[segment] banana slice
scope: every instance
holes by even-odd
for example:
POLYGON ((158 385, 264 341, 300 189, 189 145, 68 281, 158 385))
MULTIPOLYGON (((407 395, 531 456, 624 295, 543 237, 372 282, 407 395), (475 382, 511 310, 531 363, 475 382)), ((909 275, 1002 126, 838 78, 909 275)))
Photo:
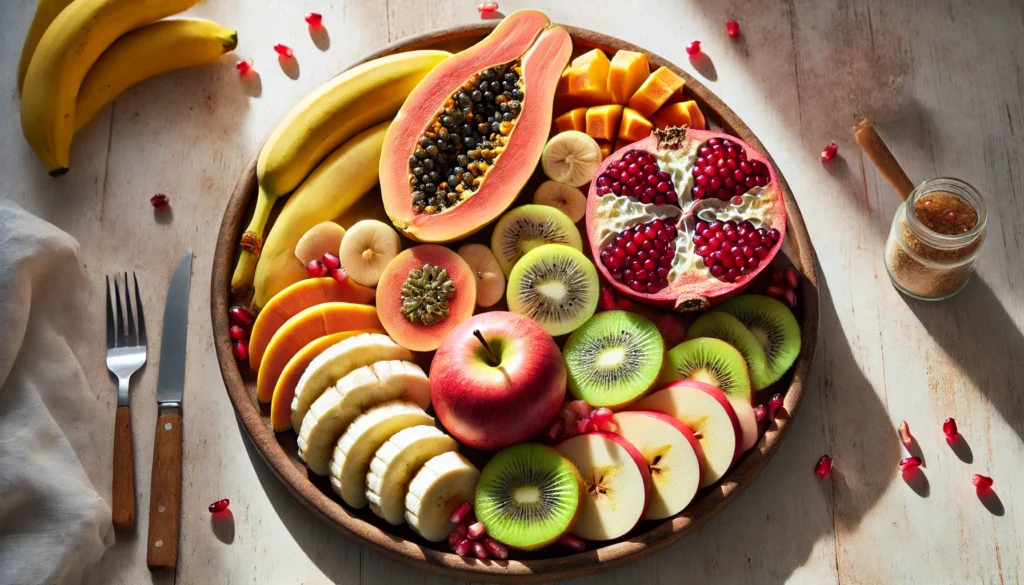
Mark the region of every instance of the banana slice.
POLYGON ((366 477, 366 496, 372 511, 377 515, 394 526, 404 522, 405 501, 410 481, 417 472, 428 460, 443 453, 457 450, 457 444, 454 439, 432 426, 421 425, 404 429, 395 434, 378 449, 370 465, 370 470, 366 477))
POLYGON ((357 416, 367 408, 402 397, 408 393, 419 398, 428 397, 426 404, 429 407, 429 379, 418 365, 401 361, 383 361, 356 369, 341 379, 314 401, 303 420, 298 439, 299 453, 311 471, 319 475, 328 475, 332 450, 340 436, 357 416))
POLYGON ((551 180, 540 184, 532 199, 534 204, 546 205, 558 209, 567 215, 574 223, 578 223, 584 216, 586 212, 587 202, 586 196, 577 188, 551 180))
POLYGON ((384 268, 400 251, 401 243, 397 232, 387 224, 376 220, 362 220, 353 225, 346 233, 342 240, 339 252, 341 263, 352 280, 364 286, 376 287, 384 268))
POLYGON ((405 518, 410 526, 428 541, 437 542, 446 538, 457 525, 449 521, 450 516, 462 502, 473 501, 480 472, 467 460, 457 452, 446 452, 427 461, 410 483, 409 490, 405 500, 406 506, 405 518))
POLYGON ((602 161, 602 154, 600 146, 594 138, 580 131, 571 130, 557 134, 549 140, 543 151, 541 158, 541 164, 544 172, 549 179, 575 187, 579 187, 591 181, 602 161))
POLYGON ((313 260, 320 260, 325 253, 337 254, 346 231, 342 226, 331 221, 325 221, 315 225, 304 233, 299 239, 295 246, 295 256, 304 266, 313 260))
POLYGON ((504 297, 506 284, 504 275, 498 262, 490 248, 481 244, 466 244, 459 248, 458 253, 469 265, 476 276, 476 304, 480 307, 491 307, 504 297))
POLYGON ((328 348, 311 362, 297 383, 291 406, 292 427, 300 430, 304 418, 313 402, 323 394, 326 389, 355 369, 383 360, 411 360, 412 353, 398 345, 386 335, 375 333, 365 333, 346 339, 328 348))
POLYGON ((414 403, 399 400, 384 403, 369 409, 353 421, 339 439, 335 448, 330 466, 330 478, 333 489, 347 504, 357 509, 366 507, 368 503, 366 496, 366 477, 375 453, 382 445, 396 433, 406 428, 422 425, 431 426, 435 421, 414 403))

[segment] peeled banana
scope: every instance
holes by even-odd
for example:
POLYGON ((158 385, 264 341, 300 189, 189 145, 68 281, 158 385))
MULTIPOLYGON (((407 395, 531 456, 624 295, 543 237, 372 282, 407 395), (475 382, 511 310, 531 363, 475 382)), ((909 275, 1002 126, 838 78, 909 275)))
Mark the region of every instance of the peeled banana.
POLYGON ((366 494, 371 510, 392 525, 402 524, 405 519, 405 501, 409 485, 414 476, 427 461, 445 452, 457 451, 458 445, 454 439, 432 426, 414 426, 399 431, 381 446, 376 453, 370 465, 370 471, 366 477, 366 494))
POLYGON ((25 39, 19 63, 17 86, 20 93, 28 67, 39 41, 50 24, 57 16, 73 0, 39 0, 36 10, 25 39))
POLYGON ((57 176, 66 172, 70 163, 70 145, 74 133, 76 96, 89 69, 106 49, 124 33, 165 17, 181 12, 195 4, 199 0, 76 0, 60 12, 43 34, 30 61, 21 94, 21 119, 23 132, 33 150, 51 175, 57 176))
POLYGON ((104 51, 83 80, 77 95, 74 119, 76 132, 95 117, 105 105, 126 89, 148 78, 177 69, 210 63, 236 47, 238 39, 236 31, 206 20, 194 19, 173 19, 154 23, 125 34, 104 51))
POLYGON ((263 232, 276 199, 293 191, 325 157, 356 134, 395 115, 411 91, 428 72, 451 54, 445 51, 421 50, 400 53, 376 59, 353 68, 332 79, 302 100, 276 125, 260 153, 257 164, 258 196, 254 215, 242 238, 242 252, 232 278, 232 287, 236 292, 248 288, 252 283, 256 262, 261 253, 263 232))

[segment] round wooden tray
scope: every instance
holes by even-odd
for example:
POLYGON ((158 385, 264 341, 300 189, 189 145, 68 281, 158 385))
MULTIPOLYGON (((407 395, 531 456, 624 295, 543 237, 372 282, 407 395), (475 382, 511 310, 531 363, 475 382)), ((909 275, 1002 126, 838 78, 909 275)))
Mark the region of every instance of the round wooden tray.
MULTIPOLYGON (((413 567, 451 577, 488 582, 523 583, 580 577, 634 562, 663 549, 699 528, 736 498, 757 477, 781 443, 806 392, 818 331, 818 287, 814 251, 797 204, 782 174, 778 173, 785 195, 788 218, 787 243, 782 253, 802 273, 797 316, 802 325, 802 351, 788 381, 784 402, 785 416, 780 416, 752 450, 745 454, 718 484, 704 491, 685 511, 668 520, 646 522, 626 538, 576 554, 552 547, 513 561, 464 559, 417 537, 406 527, 391 527, 366 510, 354 511, 342 505, 326 480, 308 473, 297 454, 294 432, 274 434, 269 423, 269 410, 256 402, 254 376, 241 370, 232 352, 227 309, 234 301, 230 289, 230 278, 237 255, 237 242, 255 203, 257 150, 230 196, 218 236, 212 272, 211 307, 215 343, 222 375, 230 398, 248 436, 269 466, 300 502, 332 526, 376 552, 413 567)), ((754 133, 714 94, 682 70, 663 59, 629 43, 587 30, 565 26, 574 38, 574 56, 596 47, 611 53, 620 49, 646 52, 652 68, 667 66, 686 80, 685 93, 699 104, 710 125, 740 138, 770 157, 754 133)), ((364 61, 390 54, 415 49, 460 50, 478 41, 494 27, 493 22, 447 29, 402 40, 366 57, 364 61)))

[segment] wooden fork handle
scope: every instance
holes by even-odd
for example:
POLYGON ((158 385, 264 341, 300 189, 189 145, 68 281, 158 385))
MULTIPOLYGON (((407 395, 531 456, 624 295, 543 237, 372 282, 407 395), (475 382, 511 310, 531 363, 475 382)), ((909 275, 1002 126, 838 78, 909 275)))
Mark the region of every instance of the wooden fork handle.
POLYGON ((154 444, 147 553, 147 565, 152 570, 174 570, 177 562, 180 518, 180 499, 182 480, 182 454, 183 442, 181 409, 177 407, 162 407, 156 424, 154 444))
POLYGON ((134 530, 135 518, 135 498, 134 463, 130 409, 128 405, 117 407, 116 412, 113 461, 112 506, 112 522, 117 536, 121 538, 130 534, 134 530))

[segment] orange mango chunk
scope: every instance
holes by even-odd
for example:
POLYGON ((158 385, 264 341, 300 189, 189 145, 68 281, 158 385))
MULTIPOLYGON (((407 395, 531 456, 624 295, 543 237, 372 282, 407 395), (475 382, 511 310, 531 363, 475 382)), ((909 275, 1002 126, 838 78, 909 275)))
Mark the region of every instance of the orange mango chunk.
POLYGON ((573 130, 584 132, 586 131, 586 118, 587 108, 581 107, 569 111, 555 118, 554 123, 554 133, 558 133, 566 131, 573 130))
POLYGON ((647 138, 650 134, 653 127, 651 122, 634 110, 629 108, 625 108, 622 114, 622 118, 618 134, 618 144, 623 145, 647 138))
POLYGON ((586 133, 597 140, 612 141, 617 137, 623 110, 623 106, 615 104, 591 107, 586 112, 586 133))
POLYGON ((258 372, 265 351, 272 337, 286 321, 304 309, 327 302, 344 302, 366 304, 373 300, 375 296, 374 289, 357 284, 350 279, 342 285, 330 277, 305 279, 290 285, 272 298, 258 315, 251 331, 249 342, 249 363, 252 371, 258 372))
POLYGON ((604 52, 599 49, 595 49, 574 59, 568 74, 568 84, 567 95, 578 100, 587 105, 597 105, 608 104, 612 102, 611 95, 608 89, 610 62, 604 52))
POLYGON ((628 107, 635 110, 645 117, 649 117, 653 114, 675 94, 681 91, 684 85, 684 80, 666 67, 661 67, 652 73, 648 77, 628 101, 628 107))
POLYGON ((690 127, 692 128, 701 130, 706 129, 706 122, 704 116, 695 101, 691 100, 690 101, 682 102, 684 107, 686 107, 690 117, 690 127))
POLYGON ((370 329, 346 331, 320 337, 310 342, 293 356, 282 371, 273 392, 271 403, 271 424, 274 432, 282 432, 292 428, 291 415, 291 404, 294 397, 296 387, 299 380, 311 362, 326 349, 350 337, 364 333, 377 333, 384 334, 383 330, 370 329))
POLYGON ((684 102, 677 102, 663 106, 650 118, 656 128, 661 129, 669 127, 676 127, 691 126, 691 121, 689 111, 684 102))
POLYGON ((260 402, 270 402, 275 388, 282 372, 292 357, 312 341, 329 334, 359 329, 383 329, 374 306, 342 302, 326 302, 308 308, 299 312, 285 322, 272 337, 264 353, 257 375, 257 397, 260 402))
POLYGON ((647 56, 642 53, 624 50, 620 50, 611 58, 608 83, 608 87, 614 103, 626 104, 639 88, 650 73, 647 56))

